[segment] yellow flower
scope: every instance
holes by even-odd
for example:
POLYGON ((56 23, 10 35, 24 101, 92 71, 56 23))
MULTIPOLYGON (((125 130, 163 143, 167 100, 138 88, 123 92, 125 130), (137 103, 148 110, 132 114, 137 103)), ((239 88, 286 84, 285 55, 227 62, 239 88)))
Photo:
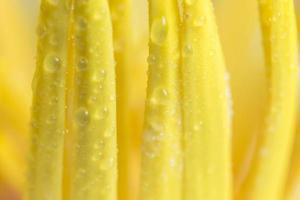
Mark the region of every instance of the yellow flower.
POLYGON ((300 198, 299 187, 300 168, 299 151, 299 119, 297 115, 298 47, 296 24, 299 20, 299 0, 295 1, 296 17, 293 0, 219 0, 46 0, 36 1, 2 0, 0 6, 0 200, 25 197, 29 200, 89 199, 106 199, 135 200, 139 199, 170 200, 195 200, 199 199, 216 200, 245 200, 294 200, 300 198), (37 34, 32 33, 38 18, 37 34))

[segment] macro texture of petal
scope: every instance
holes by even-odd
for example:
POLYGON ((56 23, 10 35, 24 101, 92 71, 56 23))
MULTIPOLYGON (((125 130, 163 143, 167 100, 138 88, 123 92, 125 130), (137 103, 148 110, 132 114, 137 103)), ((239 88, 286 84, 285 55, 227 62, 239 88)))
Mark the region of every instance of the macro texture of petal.
POLYGON ((182 41, 182 63, 183 101, 184 153, 183 197, 184 200, 230 200, 232 195, 231 160, 231 98, 227 72, 226 71, 222 52, 213 11, 213 6, 211 0, 184 1, 183 14, 182 41))

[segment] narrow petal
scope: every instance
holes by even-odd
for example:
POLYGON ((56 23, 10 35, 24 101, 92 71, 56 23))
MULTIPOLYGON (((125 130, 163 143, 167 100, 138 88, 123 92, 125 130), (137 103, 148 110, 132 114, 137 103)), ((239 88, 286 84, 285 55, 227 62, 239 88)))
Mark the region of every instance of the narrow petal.
POLYGON ((106 200, 112 200, 117 198, 117 163, 116 132, 116 125, 115 64, 113 54, 113 40, 111 18, 107 0, 74 0, 74 79, 73 114, 72 125, 74 132, 75 149, 74 166, 73 172, 71 178, 71 200, 93 200, 97 199, 106 200))
POLYGON ((63 150, 65 126, 65 75, 67 63, 67 44, 68 16, 68 0, 63 0, 59 1, 53 0, 43 0, 41 4, 39 26, 38 44, 37 53, 37 65, 33 83, 33 103, 32 107, 31 136, 31 151, 29 167, 29 188, 28 199, 33 200, 40 200, 45 199, 58 200, 62 198, 62 170, 63 150))
POLYGON ((269 71, 268 76, 268 86, 269 90, 268 97, 268 104, 266 108, 265 123, 265 127, 263 132, 258 139, 258 144, 248 177, 242 189, 241 198, 260 200, 274 200, 281 199, 283 195, 288 169, 293 142, 295 130, 294 130, 296 114, 297 81, 298 77, 298 72, 297 55, 298 51, 297 46, 297 35, 293 0, 260 0, 260 7, 262 30, 264 34, 264 41, 266 64, 269 71))
POLYGON ((182 170, 182 154, 181 141, 182 137, 181 118, 180 93, 180 69, 179 64, 180 60, 179 39, 179 14, 176 0, 167 0, 163 1, 157 0, 149 0, 150 46, 150 54, 148 60, 149 64, 148 75, 148 82, 146 106, 142 151, 141 185, 140 194, 140 199, 145 200, 177 200, 181 199, 182 170))
POLYGON ((232 188, 231 171, 231 107, 231 100, 228 80, 221 48, 214 17, 212 3, 208 0, 186 0, 184 3, 183 14, 182 47, 183 65, 182 64, 183 85, 183 116, 184 138, 184 164, 183 199, 188 200, 227 200, 231 199, 232 188))

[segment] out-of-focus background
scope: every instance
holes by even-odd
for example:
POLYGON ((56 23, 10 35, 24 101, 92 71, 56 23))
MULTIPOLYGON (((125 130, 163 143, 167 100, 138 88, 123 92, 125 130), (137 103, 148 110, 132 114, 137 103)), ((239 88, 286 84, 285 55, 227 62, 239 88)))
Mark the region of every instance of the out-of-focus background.
MULTIPOLYGON (((31 96, 31 82, 35 65, 36 27, 39 4, 39 0, 0 0, 0 200, 19 200, 26 187, 26 169, 27 155, 29 144, 29 131, 31 96)), ((227 66, 229 72, 234 105, 233 132, 233 168, 235 183, 235 191, 238 191, 246 175, 251 161, 251 157, 263 120, 263 110, 266 98, 266 85, 263 54, 258 16, 258 10, 256 0, 214 0, 218 26, 227 66)), ((133 123, 138 127, 142 126, 143 107, 146 85, 147 53, 148 37, 147 4, 146 0, 133 0, 134 7, 133 11, 134 37, 133 52, 137 53, 134 63, 138 63, 133 74, 137 78, 133 88, 132 99, 133 112, 137 113, 133 123)), ((300 176, 300 149, 295 148, 291 166, 291 172, 287 186, 287 192, 291 196, 299 194, 300 176)), ((137 151, 139 151, 139 139, 136 140, 137 151)), ((300 9, 300 5, 297 0, 296 7, 300 9)), ((141 131, 137 131, 137 137, 141 131)), ((296 141, 300 141, 299 136, 296 141)))

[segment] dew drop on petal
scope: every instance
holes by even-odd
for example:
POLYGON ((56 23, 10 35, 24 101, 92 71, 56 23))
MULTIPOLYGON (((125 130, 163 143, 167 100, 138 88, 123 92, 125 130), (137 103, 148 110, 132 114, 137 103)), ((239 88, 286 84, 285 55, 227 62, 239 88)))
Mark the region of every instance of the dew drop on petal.
POLYGON ((83 107, 82 107, 77 110, 75 118, 76 118, 76 123, 81 126, 86 125, 89 121, 89 113, 87 109, 83 107))
POLYGON ((159 18, 158 18, 153 21, 151 27, 151 32, 150 34, 151 40, 154 44, 158 45, 162 45, 166 39, 168 31, 167 22, 166 18, 164 16, 159 18))
POLYGON ((44 38, 47 34, 47 30, 45 26, 40 25, 40 27, 39 25, 36 31, 37 35, 40 39, 44 38))
POLYGON ((87 67, 88 61, 84 58, 80 58, 77 65, 78 70, 85 70, 87 67))
POLYGON ((150 100, 150 102, 149 102, 152 106, 165 105, 167 104, 167 98, 169 94, 168 90, 167 89, 158 87, 159 88, 155 88, 152 93, 150 100))
POLYGON ((193 48, 191 44, 186 44, 188 45, 185 45, 183 53, 183 57, 184 56, 192 55, 193 53, 193 48))
POLYGON ((59 57, 52 55, 47 55, 44 61, 44 69, 48 72, 53 73, 60 69, 60 68, 62 64, 61 59, 59 57))
POLYGON ((159 61, 155 55, 149 55, 148 59, 147 60, 148 64, 150 65, 154 65, 158 63, 159 61))

